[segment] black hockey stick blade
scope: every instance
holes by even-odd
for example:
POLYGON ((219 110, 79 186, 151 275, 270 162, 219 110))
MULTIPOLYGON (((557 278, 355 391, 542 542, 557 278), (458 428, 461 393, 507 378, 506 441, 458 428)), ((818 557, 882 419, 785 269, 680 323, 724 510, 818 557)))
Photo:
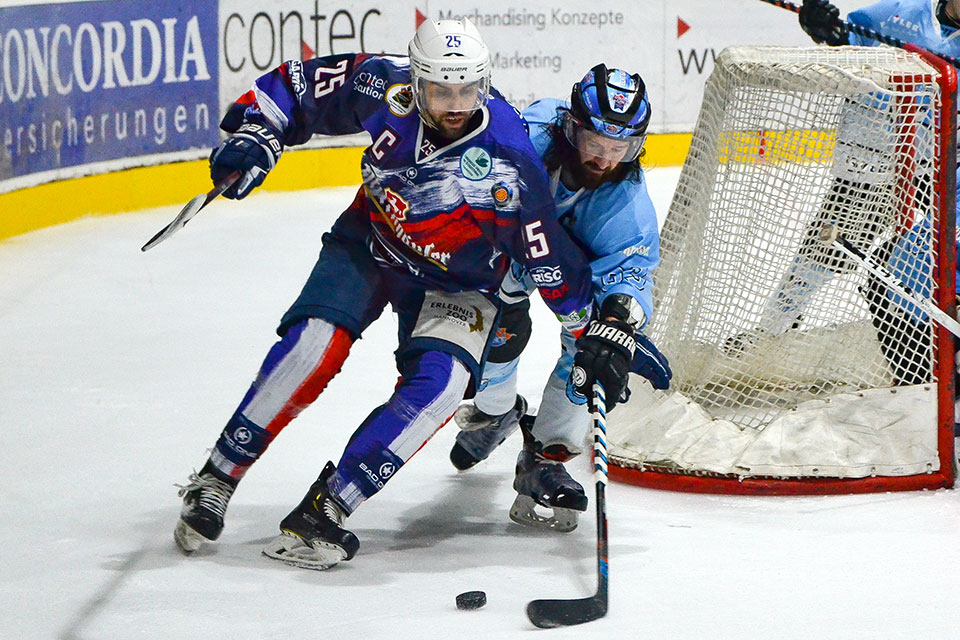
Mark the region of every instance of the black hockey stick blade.
POLYGON ((589 400, 590 410, 593 417, 594 457, 594 473, 596 492, 597 542, 597 566, 598 584, 597 591, 593 596, 576 599, 542 599, 529 602, 526 609, 526 613, 530 621, 539 628, 552 628, 577 625, 593 621, 605 616, 608 609, 608 532, 606 512, 607 452, 606 448, 605 397, 602 386, 595 383, 589 400))
POLYGON ((173 221, 163 228, 141 247, 141 251, 145 252, 162 242, 183 228, 196 214, 233 184, 242 175, 238 170, 230 174, 219 183, 215 184, 214 188, 207 193, 198 195, 189 201, 182 209, 173 221))
POLYGON ((552 628, 577 625, 593 621, 605 616, 607 612, 607 599, 599 594, 581 599, 542 599, 529 602, 526 609, 527 616, 534 625, 540 628, 552 628))

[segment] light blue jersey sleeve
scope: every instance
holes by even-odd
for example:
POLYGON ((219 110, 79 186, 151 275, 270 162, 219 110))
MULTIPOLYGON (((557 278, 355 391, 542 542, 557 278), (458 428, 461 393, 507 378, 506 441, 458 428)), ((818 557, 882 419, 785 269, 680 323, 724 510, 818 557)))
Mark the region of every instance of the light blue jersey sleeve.
MULTIPOLYGON (((937 0, 882 0, 876 3, 849 13, 846 19, 850 22, 919 46, 935 53, 940 53, 960 58, 960 33, 952 27, 941 25, 936 16, 937 0)), ((879 43, 872 39, 850 33, 850 45, 875 46, 879 43)))
POLYGON ((653 272, 659 263, 660 243, 656 213, 646 188, 646 183, 641 172, 639 180, 626 180, 616 184, 604 185, 576 204, 574 213, 568 224, 573 236, 581 243, 589 259, 593 275, 594 296, 598 306, 612 294, 625 294, 636 299, 648 320, 653 314, 652 292, 653 272))

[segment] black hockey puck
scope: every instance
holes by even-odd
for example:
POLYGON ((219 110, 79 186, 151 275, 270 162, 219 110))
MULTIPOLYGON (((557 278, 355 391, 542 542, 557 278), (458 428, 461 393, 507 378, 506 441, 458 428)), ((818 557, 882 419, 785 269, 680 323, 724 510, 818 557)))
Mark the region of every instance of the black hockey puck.
POLYGON ((456 596, 456 605, 459 610, 474 610, 483 607, 486 603, 486 594, 482 591, 467 591, 456 596))

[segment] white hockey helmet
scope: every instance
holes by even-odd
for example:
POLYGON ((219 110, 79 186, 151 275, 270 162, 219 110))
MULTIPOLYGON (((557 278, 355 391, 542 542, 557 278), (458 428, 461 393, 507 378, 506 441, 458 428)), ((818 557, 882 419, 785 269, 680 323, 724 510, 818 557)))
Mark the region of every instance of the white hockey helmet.
POLYGON ((489 97, 490 81, 490 57, 489 50, 476 27, 468 19, 458 20, 425 20, 418 28, 408 47, 411 70, 411 81, 415 100, 421 116, 428 125, 436 126, 429 114, 431 105, 441 111, 472 112, 484 105, 489 97), (474 90, 465 100, 462 91, 456 93, 456 99, 440 103, 428 104, 426 83, 445 85, 467 85, 474 90))

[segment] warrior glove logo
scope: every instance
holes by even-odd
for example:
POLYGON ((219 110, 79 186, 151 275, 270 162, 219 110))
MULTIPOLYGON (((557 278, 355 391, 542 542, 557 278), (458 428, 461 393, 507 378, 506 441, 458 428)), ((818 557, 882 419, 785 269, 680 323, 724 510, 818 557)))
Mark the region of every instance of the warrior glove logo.
POLYGON ((578 366, 574 366, 571 372, 571 377, 570 379, 573 385, 578 388, 582 388, 586 384, 587 378, 586 372, 582 367, 578 366))

